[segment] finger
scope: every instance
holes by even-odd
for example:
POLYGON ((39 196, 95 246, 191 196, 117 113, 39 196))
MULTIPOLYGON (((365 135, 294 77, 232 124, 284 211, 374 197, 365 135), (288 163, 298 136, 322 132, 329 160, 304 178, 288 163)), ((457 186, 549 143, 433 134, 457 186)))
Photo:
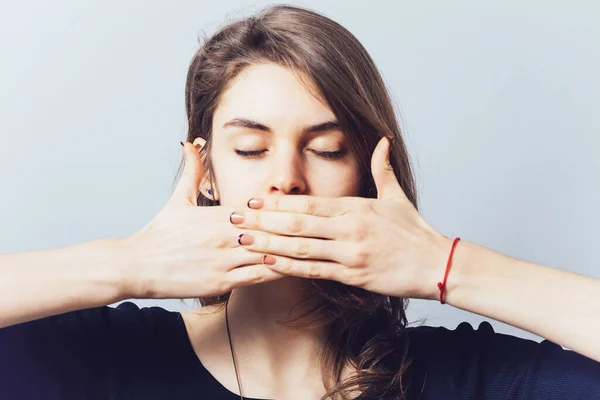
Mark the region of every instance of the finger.
POLYGON ((226 283, 229 285, 240 286, 244 286, 256 283, 272 281, 283 277, 283 275, 266 267, 264 263, 264 254, 250 251, 238 244, 236 239, 237 248, 229 249, 225 250, 222 257, 231 260, 225 274, 226 283))
POLYGON ((347 279, 349 269, 341 264, 334 262, 318 260, 301 260, 280 256, 273 256, 275 263, 271 265, 265 264, 269 269, 287 276, 292 276, 315 279, 324 279, 336 281, 343 283, 347 283, 351 280, 347 279))
POLYGON ((285 256, 300 259, 315 259, 332 261, 347 265, 360 265, 362 254, 359 250, 360 246, 356 244, 340 241, 301 237, 283 236, 254 231, 243 233, 240 237, 240 243, 247 250, 259 253, 285 256))
POLYGON ((378 199, 406 199, 406 196, 399 183, 394 173, 389 157, 391 149, 391 143, 389 139, 383 137, 377 145, 373 153, 371 161, 371 168, 372 174, 377 190, 378 199))
POLYGON ((343 220, 344 216, 332 217, 333 218, 285 212, 254 210, 246 209, 243 211, 236 211, 236 214, 240 214, 244 216, 243 222, 235 224, 237 227, 246 229, 263 231, 282 235, 299 236, 329 239, 343 238, 344 234, 344 227, 348 224, 344 224, 343 220))
POLYGON ((230 286, 232 288, 273 281, 286 277, 285 275, 275 271, 262 264, 256 264, 254 265, 242 266, 232 269, 226 273, 226 281, 230 286))
POLYGON ((185 142, 183 148, 184 160, 185 164, 179 181, 171 197, 171 201, 180 204, 186 204, 197 205, 197 200, 199 193, 199 186, 204 173, 203 163, 197 149, 190 142, 185 142))
POLYGON ((229 253, 223 257, 230 257, 229 260, 231 260, 229 267, 227 267, 227 272, 228 272, 246 265, 257 265, 264 264, 264 254, 257 252, 253 252, 238 244, 236 248, 227 250, 229 253))
POLYGON ((324 217, 333 217, 343 215, 351 209, 354 203, 349 197, 340 197, 336 198, 301 195, 286 196, 276 195, 268 195, 260 199, 263 204, 259 207, 253 206, 254 202, 248 202, 249 208, 271 211, 292 212, 324 217))

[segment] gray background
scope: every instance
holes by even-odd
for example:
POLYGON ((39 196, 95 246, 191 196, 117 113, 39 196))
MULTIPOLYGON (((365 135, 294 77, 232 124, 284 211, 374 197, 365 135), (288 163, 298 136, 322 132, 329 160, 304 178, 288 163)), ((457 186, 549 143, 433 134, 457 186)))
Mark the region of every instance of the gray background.
MULTIPOLYGON (((600 278, 599 212, 600 82, 599 8, 594 1, 438 1, 306 1, 293 3, 311 7, 337 20, 357 36, 378 64, 394 96, 416 169, 423 216, 437 229, 448 236, 458 236, 520 258, 600 278)), ((14 1, 0 1, 0 253, 57 247, 99 238, 129 236, 146 224, 167 202, 180 157, 179 141, 185 138, 184 78, 201 30, 211 33, 228 19, 247 15, 269 2, 223 1, 14 1)), ((409 320, 427 317, 427 324, 454 327, 462 320, 476 324, 485 318, 429 301, 412 301, 409 320)), ((174 311, 186 308, 178 300, 136 301, 139 305, 159 305, 174 311)), ((539 340, 533 335, 493 321, 496 330, 539 340)))

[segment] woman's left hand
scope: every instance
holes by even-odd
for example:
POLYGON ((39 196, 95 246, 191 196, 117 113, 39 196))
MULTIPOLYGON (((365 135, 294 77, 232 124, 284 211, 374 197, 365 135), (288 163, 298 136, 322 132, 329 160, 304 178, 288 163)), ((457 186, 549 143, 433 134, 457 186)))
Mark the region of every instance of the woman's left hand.
POLYGON ((260 209, 246 209, 235 212, 244 215, 244 221, 236 226, 253 232, 245 232, 241 241, 248 250, 272 255, 276 262, 268 267, 277 272, 288 275, 301 277, 333 280, 389 296, 436 299, 439 291, 435 284, 443 278, 446 259, 451 247, 452 240, 434 230, 421 216, 406 196, 396 178, 388 160, 389 141, 383 137, 375 149, 370 163, 378 194, 378 199, 351 197, 331 198, 299 195, 289 196, 266 196, 260 209))

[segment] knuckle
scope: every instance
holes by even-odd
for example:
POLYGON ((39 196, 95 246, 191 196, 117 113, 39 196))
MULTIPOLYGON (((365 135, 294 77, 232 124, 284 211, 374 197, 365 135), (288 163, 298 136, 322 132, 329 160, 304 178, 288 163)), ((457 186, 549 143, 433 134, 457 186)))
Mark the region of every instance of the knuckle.
POLYGON ((310 246, 308 239, 304 238, 299 238, 298 241, 296 250, 295 255, 296 257, 301 258, 305 257, 309 254, 310 246))
POLYGON ((304 223, 303 219, 299 216, 293 216, 289 222, 288 227, 289 231, 293 233, 299 233, 303 232, 304 228, 304 223))
POLYGON ((253 235, 255 240, 253 247, 256 250, 265 251, 269 249, 271 244, 271 239, 270 235, 266 234, 258 234, 254 233, 253 235))
POLYGON ((310 263, 309 261, 306 267, 306 272, 308 277, 313 278, 319 277, 321 272, 321 265, 320 263, 315 261, 311 261, 310 263))
POLYGON ((288 258, 286 258, 285 261, 282 266, 281 269, 283 273, 290 273, 292 272, 293 264, 293 260, 288 258))
POLYGON ((353 234, 356 240, 356 241, 361 242, 365 240, 369 235, 370 231, 369 225, 364 219, 360 218, 358 219, 357 219, 353 230, 353 234))
POLYGON ((310 215, 315 215, 317 209, 317 205, 315 200, 313 199, 307 199, 304 205, 304 213, 310 215))
POLYGON ((371 258, 371 253, 369 249, 365 246, 362 246, 358 245, 356 251, 354 255, 353 265, 357 267, 363 267, 369 264, 370 256, 371 258))

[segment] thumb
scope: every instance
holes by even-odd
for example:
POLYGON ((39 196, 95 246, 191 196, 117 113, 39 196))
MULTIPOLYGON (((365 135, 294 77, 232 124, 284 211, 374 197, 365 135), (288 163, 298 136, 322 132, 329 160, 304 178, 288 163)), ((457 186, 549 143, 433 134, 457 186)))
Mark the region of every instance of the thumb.
POLYGON ((391 143, 389 139, 384 136, 379 142, 374 150, 371 161, 371 171, 376 186, 378 199, 405 199, 406 196, 397 180, 389 160, 389 155, 391 148, 391 143))
POLYGON ((182 147, 184 158, 184 167, 181 176, 172 196, 171 200, 178 204, 188 204, 197 205, 197 200, 199 193, 199 187, 204 173, 204 169, 201 157, 193 143, 185 142, 182 147))

